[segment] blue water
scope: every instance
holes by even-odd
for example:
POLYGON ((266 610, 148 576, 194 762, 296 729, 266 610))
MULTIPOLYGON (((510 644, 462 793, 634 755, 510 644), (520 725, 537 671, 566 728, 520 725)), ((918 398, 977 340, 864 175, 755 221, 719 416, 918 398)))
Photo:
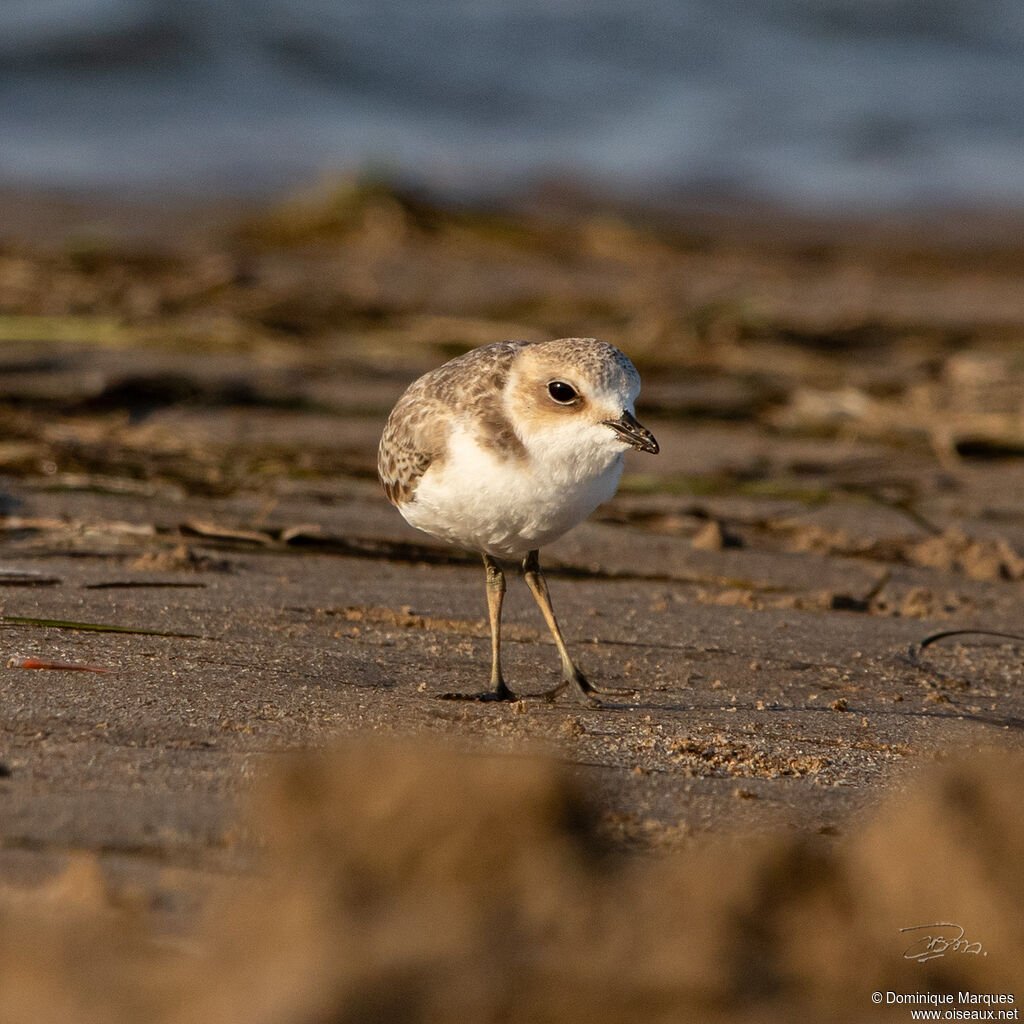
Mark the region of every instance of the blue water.
POLYGON ((1012 0, 508 0, 14 0, 0 0, 0 181, 41 185, 259 194, 330 173, 370 167, 445 191, 500 195, 554 176, 644 197, 735 194, 817 208, 882 208, 942 203, 1024 205, 1024 2, 1012 0))

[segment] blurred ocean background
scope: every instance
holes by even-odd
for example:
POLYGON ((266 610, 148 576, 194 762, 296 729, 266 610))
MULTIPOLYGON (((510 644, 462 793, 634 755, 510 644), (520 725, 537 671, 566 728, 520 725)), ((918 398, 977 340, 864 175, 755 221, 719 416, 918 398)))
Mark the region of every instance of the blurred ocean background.
POLYGON ((0 184, 253 195, 305 183, 321 175, 369 168, 440 192, 475 197, 513 193, 553 179, 642 198, 737 196, 817 209, 879 209, 943 205, 1024 207, 1024 4, 1017 0, 399 0, 0 0, 0 184))

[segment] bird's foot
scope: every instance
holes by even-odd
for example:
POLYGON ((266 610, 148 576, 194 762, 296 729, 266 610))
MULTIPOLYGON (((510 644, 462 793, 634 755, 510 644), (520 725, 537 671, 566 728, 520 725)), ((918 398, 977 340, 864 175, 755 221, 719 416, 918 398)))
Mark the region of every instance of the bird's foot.
POLYGON ((475 693, 469 693, 447 692, 439 695, 438 699, 453 701, 472 701, 484 703, 501 702, 517 702, 521 697, 509 689, 502 679, 492 690, 475 693))
POLYGON ((615 688, 599 686, 588 683, 588 692, 599 694, 606 696, 633 697, 638 696, 638 690, 634 688, 615 688))
POLYGON ((550 703, 555 701, 566 689, 571 689, 572 695, 576 701, 591 707, 598 708, 604 706, 584 679, 583 684, 574 679, 564 681, 551 689, 532 696, 542 698, 550 703))
POLYGON ((636 696, 636 690, 606 688, 590 683, 579 669, 574 668, 571 676, 550 690, 536 695, 552 702, 568 688, 577 702, 596 708, 604 706, 598 695, 609 696, 636 696))

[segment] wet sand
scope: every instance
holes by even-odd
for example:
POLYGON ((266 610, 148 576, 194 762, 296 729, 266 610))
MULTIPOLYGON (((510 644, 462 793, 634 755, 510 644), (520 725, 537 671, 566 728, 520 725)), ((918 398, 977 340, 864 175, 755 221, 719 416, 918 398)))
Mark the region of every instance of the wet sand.
MULTIPOLYGON (((388 758, 423 783, 416 800, 436 799, 431 766, 453 755, 456 776, 519 777, 526 808, 564 799, 586 806, 586 835, 632 877, 666 863, 695 879, 709 843, 734 852, 779 839, 795 879, 805 855, 839 873, 900 794, 936 762, 994 747, 1014 764, 1024 722, 1019 640, 969 635, 918 645, 939 630, 1019 631, 1024 557, 1024 248, 1003 224, 838 225, 748 214, 641 214, 553 196, 515 212, 448 210, 379 186, 341 186, 260 211, 152 215, 34 200, 48 214, 11 220, 0 250, 0 441, 3 627, 0 876, 6 901, 79 891, 88 921, 130 914, 150 941, 191 940, 226 888, 249 892, 290 811, 252 812, 251 799, 296 751, 338 748, 369 775, 362 798, 329 789, 295 831, 335 809, 373 834, 357 801, 388 787, 388 758), (645 379, 637 413, 661 441, 661 456, 631 456, 619 496, 542 555, 566 637, 591 678, 638 694, 602 709, 528 700, 507 707, 441 703, 438 693, 483 685, 489 652, 480 565, 405 526, 374 479, 375 444, 390 406, 413 377, 465 349, 499 339, 599 336, 626 350, 645 379), (385 742, 391 755, 350 754, 369 739, 385 742), (28 658, 104 671, 24 668, 28 658)), ((556 681, 557 657, 522 581, 512 578, 506 610, 506 672, 514 688, 537 693, 556 681)), ((760 995, 727 978, 693 1005, 742 1020, 762 996, 786 1020, 807 993, 776 978, 760 995)), ((330 1019, 454 1019, 417 981, 391 1017, 348 994, 330 1019)), ((594 1019, 595 1010, 548 1002, 541 984, 536 1003, 474 1002, 479 1019, 594 1019)), ((670 1019, 697 996, 674 983, 631 1019, 670 1019)), ((924 885, 916 910, 945 918, 958 908, 924 885)), ((852 974, 816 988, 810 1007, 858 989, 852 974)), ((978 914, 1014 949, 1021 936, 996 913, 978 914)), ((1021 837, 993 853, 997 889, 1021 837)), ((296 1010, 258 1019, 321 1019, 289 988, 296 1010)), ((887 1019, 865 1002, 871 978, 847 1019, 887 1019)), ((343 928, 301 933, 364 941, 348 918, 343 928)), ((465 806, 487 803, 488 787, 466 781, 465 806)), ((432 844, 415 823, 393 843, 432 844)), ((568 842, 558 818, 538 843, 568 842)), ((321 870, 292 850, 297 877, 321 870)), ((970 800, 996 784, 982 773, 970 800)), ((520 938, 522 956, 548 940, 520 938)), ((693 920, 658 926, 682 936, 693 920)), ((755 926, 727 939, 756 943, 755 926)), ((206 1019, 236 1019, 220 1004, 206 1019)))

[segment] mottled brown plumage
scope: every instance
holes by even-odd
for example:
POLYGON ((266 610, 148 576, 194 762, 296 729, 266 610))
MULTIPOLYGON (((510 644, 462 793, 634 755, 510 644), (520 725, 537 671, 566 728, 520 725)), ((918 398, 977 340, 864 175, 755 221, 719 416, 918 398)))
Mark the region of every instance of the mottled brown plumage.
POLYGON ((501 406, 495 403, 495 395, 501 393, 511 365, 519 351, 530 343, 518 341, 506 341, 475 349, 427 373, 412 384, 397 402, 387 421, 378 450, 378 473, 388 500, 395 505, 413 500, 418 481, 430 466, 444 457, 448 433, 452 424, 449 412, 458 404, 466 421, 474 425, 476 437, 484 447, 514 458, 525 456, 525 450, 501 406))

